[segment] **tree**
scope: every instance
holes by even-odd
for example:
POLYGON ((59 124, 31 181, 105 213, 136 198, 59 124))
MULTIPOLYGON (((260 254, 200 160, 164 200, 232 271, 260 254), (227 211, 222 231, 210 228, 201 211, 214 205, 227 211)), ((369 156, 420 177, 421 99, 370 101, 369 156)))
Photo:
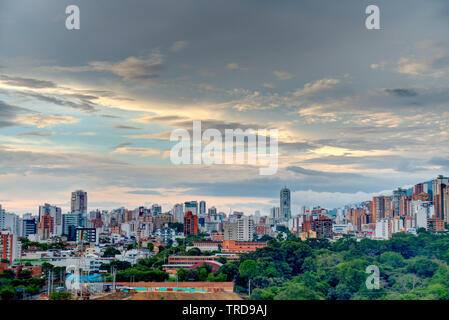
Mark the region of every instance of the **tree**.
POLYGON ((9 300, 13 299, 16 293, 14 287, 10 286, 5 286, 7 287, 0 288, 0 298, 3 300, 9 300))
POLYGON ((195 248, 192 248, 187 251, 187 255, 190 256, 197 256, 201 255, 201 250, 199 248, 193 247, 195 248))
POLYGON ((382 263, 387 264, 395 268, 398 268, 404 266, 404 259, 401 254, 394 252, 389 251, 382 253, 379 257, 379 261, 382 263))
POLYGON ((415 258, 411 260, 407 269, 410 272, 414 273, 419 276, 422 277, 431 277, 438 268, 438 264, 428 258, 421 256, 415 258))
POLYGON ((313 290, 301 283, 289 283, 280 290, 280 292, 273 298, 276 300, 321 300, 325 297, 320 293, 313 290))
POLYGON ((154 244, 150 242, 148 242, 147 247, 150 251, 154 251, 154 244))
POLYGON ((72 298, 72 294, 69 292, 52 292, 49 297, 50 300, 71 300, 72 298))
POLYGON ((106 248, 103 254, 103 257, 115 257, 115 255, 117 255, 121 253, 120 251, 112 247, 107 247, 109 248, 106 248))
POLYGON ((246 278, 250 279, 254 277, 258 274, 259 268, 259 267, 256 261, 252 260, 246 260, 240 265, 239 270, 240 276, 246 278))
POLYGON ((217 273, 226 275, 226 281, 233 281, 236 275, 238 274, 239 270, 237 266, 235 264, 231 263, 227 263, 223 265, 217 270, 217 273))

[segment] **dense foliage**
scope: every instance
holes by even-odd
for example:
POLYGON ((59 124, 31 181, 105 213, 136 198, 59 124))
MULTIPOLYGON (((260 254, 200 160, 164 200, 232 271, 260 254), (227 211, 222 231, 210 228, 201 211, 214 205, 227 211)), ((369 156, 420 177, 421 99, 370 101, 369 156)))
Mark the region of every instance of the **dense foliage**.
POLYGON ((358 299, 356 300, 387 299, 401 300, 406 299, 449 299, 449 234, 435 234, 421 230, 417 236, 405 233, 395 233, 390 240, 380 241, 365 239, 359 241, 349 238, 340 239, 332 243, 326 240, 312 240, 304 241, 289 235, 286 240, 272 239, 267 247, 241 256, 236 282, 237 287, 242 291, 251 290, 251 299, 299 300, 322 299, 339 300, 358 299), (368 289, 366 283, 372 272, 367 271, 367 267, 372 265, 377 266, 380 272, 380 289, 368 289))

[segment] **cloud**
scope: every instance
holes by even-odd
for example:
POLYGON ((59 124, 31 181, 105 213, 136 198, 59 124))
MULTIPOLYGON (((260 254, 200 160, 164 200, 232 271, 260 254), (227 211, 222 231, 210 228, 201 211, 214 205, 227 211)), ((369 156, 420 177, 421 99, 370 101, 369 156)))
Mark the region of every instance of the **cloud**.
POLYGON ((411 89, 407 89, 402 88, 398 89, 385 89, 385 93, 386 92, 395 96, 402 97, 414 97, 418 95, 418 94, 415 90, 411 89))
POLYGON ((186 48, 188 46, 188 42, 186 41, 175 41, 170 48, 170 51, 175 52, 179 52, 186 48))
POLYGON ((140 130, 140 128, 132 126, 122 125, 115 125, 114 128, 118 129, 133 130, 140 130))
POLYGON ((292 94, 296 97, 300 97, 309 94, 318 92, 327 89, 329 89, 340 83, 340 80, 336 79, 329 78, 325 78, 311 83, 307 83, 304 87, 303 89, 298 89, 292 94))
POLYGON ((146 189, 148 190, 132 190, 125 192, 129 194, 144 195, 162 195, 162 193, 158 191, 154 190, 150 190, 146 189))
POLYGON ((164 60, 162 55, 159 52, 155 51, 148 55, 149 56, 139 58, 132 56, 118 62, 98 61, 90 62, 87 66, 75 67, 60 67, 58 66, 49 68, 49 70, 56 71, 81 72, 110 72, 120 77, 126 81, 139 81, 151 79, 159 77, 164 68, 164 60))
POLYGON ((23 87, 35 89, 52 88, 56 88, 57 86, 54 82, 50 81, 18 77, 13 77, 6 75, 0 75, 0 80, 5 84, 12 86, 19 87, 23 87))
POLYGON ((112 152, 116 154, 121 154, 132 155, 142 157, 161 156, 163 151, 151 148, 134 148, 122 147, 118 147, 112 152))
POLYGON ((23 111, 24 109, 8 104, 0 100, 0 128, 8 127, 16 125, 15 121, 18 113, 23 111))
POLYGON ((294 76, 291 74, 287 72, 283 71, 279 71, 275 70, 273 73, 279 81, 280 80, 289 80, 293 78, 294 76))
POLYGON ((79 133, 79 135, 84 136, 95 136, 99 134, 96 132, 81 132, 83 133, 79 133))
POLYGON ((232 70, 242 70, 242 69, 238 63, 230 63, 226 65, 227 69, 232 70))
POLYGON ((118 149, 132 145, 132 143, 130 142, 124 142, 118 145, 113 147, 113 149, 118 149))
POLYGON ((447 75, 449 71, 449 55, 444 54, 436 57, 430 58, 422 58, 420 59, 403 57, 398 60, 395 70, 399 73, 414 76, 440 78, 447 75))
POLYGON ((52 136, 55 134, 51 132, 45 132, 33 131, 29 131, 31 132, 27 132, 18 134, 20 136, 29 136, 46 137, 52 136))
POLYGON ((40 128, 56 126, 56 125, 69 124, 77 123, 79 120, 76 118, 71 116, 67 116, 52 114, 53 115, 33 114, 22 114, 17 117, 18 122, 22 124, 32 125, 40 128))

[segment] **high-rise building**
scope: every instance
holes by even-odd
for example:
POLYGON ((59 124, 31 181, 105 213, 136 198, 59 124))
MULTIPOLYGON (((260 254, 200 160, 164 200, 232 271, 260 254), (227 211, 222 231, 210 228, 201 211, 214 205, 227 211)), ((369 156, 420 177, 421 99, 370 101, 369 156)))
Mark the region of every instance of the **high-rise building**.
POLYGON ((253 236, 255 232, 255 226, 254 222, 250 217, 246 216, 242 216, 241 218, 237 220, 237 237, 236 241, 251 241, 253 240, 253 236))
POLYGON ((9 230, 17 236, 21 235, 20 234, 20 220, 19 216, 13 213, 9 213, 2 209, 1 204, 0 206, 0 230, 9 230))
POLYGON ((255 223, 250 217, 246 216, 242 216, 234 222, 227 221, 223 223, 224 231, 224 240, 237 241, 252 241, 255 230, 255 223))
POLYGON ((33 235, 37 233, 37 224, 35 220, 36 219, 23 219, 22 222, 22 231, 21 236, 25 238, 26 238, 30 235, 33 235))
POLYGON ((82 214, 78 213, 71 213, 69 214, 65 214, 61 217, 63 217, 63 234, 67 236, 68 237, 68 241, 75 241, 76 239, 76 228, 78 227, 82 227, 83 223, 83 221, 82 214))
POLYGON ((437 218, 440 220, 445 220, 445 214, 444 210, 445 206, 444 199, 444 190, 448 185, 449 187, 449 178, 439 175, 436 179, 432 180, 433 203, 434 203, 436 219, 437 218))
POLYGON ((53 229, 49 232, 53 235, 62 235, 62 215, 61 208, 46 203, 42 206, 39 206, 39 221, 41 221, 43 216, 48 215, 52 217, 53 219, 53 229))
POLYGON ((48 214, 42 215, 38 226, 38 233, 41 239, 42 240, 46 240, 50 238, 54 229, 54 220, 52 216, 48 214))
POLYGON ((331 239, 333 238, 332 219, 328 218, 324 216, 320 216, 320 217, 314 220, 312 220, 312 230, 316 232, 316 237, 319 239, 331 239))
POLYGON ((181 204, 175 204, 175 206, 173 208, 173 215, 177 222, 182 223, 183 223, 184 214, 183 205, 181 204))
POLYGON ((373 197, 372 203, 373 209, 372 215, 373 219, 372 222, 374 223, 381 220, 385 218, 392 217, 391 202, 391 197, 385 196, 376 196, 378 197, 373 197))
POLYGON ((206 215, 206 202, 204 201, 200 201, 199 206, 199 214, 202 215, 206 215))
POLYGON ((3 259, 7 259, 11 264, 15 260, 20 258, 21 257, 20 246, 17 240, 18 236, 12 233, 11 231, 7 230, 0 230, 0 258, 3 259))
POLYGON ((275 222, 277 222, 280 218, 280 208, 278 207, 272 207, 270 210, 270 218, 275 222))
POLYGON ((400 206, 401 198, 405 196, 406 196, 406 190, 401 188, 397 188, 399 189, 393 191, 393 216, 399 216, 400 214, 400 206))
POLYGON ((152 215, 158 215, 162 213, 162 208, 161 206, 157 204, 153 204, 151 210, 152 215))
POLYGON ((210 207, 208 210, 208 215, 211 216, 217 215, 217 211, 216 207, 210 207))
POLYGON ((187 211, 184 217, 184 235, 198 235, 198 216, 193 214, 192 211, 187 211))
POLYGON ((87 216, 87 192, 85 192, 81 190, 77 190, 77 191, 72 192, 71 203, 71 213, 81 213, 85 216, 87 216))
POLYGON ((198 213, 198 202, 196 201, 186 201, 184 205, 184 212, 187 213, 189 211, 193 213, 191 214, 197 215, 198 213))
POLYGON ((284 187, 284 188, 280 190, 280 215, 282 220, 285 221, 289 221, 291 217, 291 207, 290 190, 286 187, 284 187))

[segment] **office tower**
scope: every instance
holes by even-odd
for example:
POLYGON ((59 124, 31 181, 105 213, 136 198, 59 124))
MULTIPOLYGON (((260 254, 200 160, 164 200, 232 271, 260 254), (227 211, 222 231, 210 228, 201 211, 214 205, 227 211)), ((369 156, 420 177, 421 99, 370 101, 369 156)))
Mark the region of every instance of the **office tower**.
POLYGON ((217 215, 217 211, 216 207, 212 207, 208 209, 208 215, 210 216, 217 215))
POLYGON ((280 190, 280 218, 284 221, 289 221, 291 217, 291 207, 290 190, 286 187, 284 187, 284 188, 280 190))
POLYGON ((37 224, 35 220, 33 219, 22 219, 22 231, 21 236, 25 238, 26 238, 30 235, 33 235, 37 233, 37 224))
POLYGON ((400 214, 400 202, 402 197, 405 196, 406 196, 406 190, 401 188, 397 188, 399 189, 393 191, 393 216, 399 216, 400 214))
POLYGON ((277 222, 279 220, 280 216, 280 208, 278 207, 274 207, 270 209, 270 217, 274 220, 272 221, 277 222))
POLYGON ((48 214, 46 214, 42 216, 38 226, 38 234, 41 240, 46 240, 50 238, 54 229, 54 220, 52 216, 48 214))
POLYGON ((399 211, 399 216, 403 217, 405 216, 409 216, 410 214, 409 209, 410 205, 411 197, 407 196, 402 196, 400 200, 399 211))
POLYGON ((198 216, 193 214, 192 211, 187 211, 184 217, 184 235, 198 235, 198 216))
POLYGON ((162 208, 161 206, 157 204, 153 204, 151 209, 152 215, 158 215, 162 213, 162 208))
POLYGON ((206 202, 204 201, 200 201, 199 206, 199 214, 202 215, 206 215, 206 202))
POLYGON ((192 214, 197 215, 198 213, 198 202, 196 201, 187 201, 189 202, 185 202, 184 207, 185 205, 184 212, 187 213, 189 211, 193 212, 192 213, 192 214))
POLYGON ((447 187, 443 189, 443 206, 445 214, 444 217, 444 221, 449 224, 449 186, 447 186, 447 187))
POLYGON ((183 223, 184 214, 183 205, 181 204, 175 204, 174 208, 173 209, 173 215, 177 222, 179 223, 183 223))
POLYGON ((259 223, 260 219, 260 212, 261 211, 257 210, 256 209, 254 217, 255 221, 255 223, 259 223))
POLYGON ((17 240, 18 236, 12 233, 11 231, 7 230, 0 230, 0 259, 5 259, 12 263, 17 259, 20 259, 21 256, 20 247, 17 240))
POLYGON ((372 222, 376 222, 389 217, 392 217, 391 202, 391 198, 387 196, 376 196, 378 197, 373 197, 372 203, 373 207, 373 211, 372 214, 373 218, 372 222))
POLYGON ((433 204, 434 202, 435 209, 435 213, 436 217, 440 220, 445 220, 445 214, 444 210, 445 206, 444 199, 444 190, 448 185, 449 187, 449 178, 439 175, 436 179, 432 180, 433 204))
POLYGON ((81 190, 77 190, 77 191, 72 192, 71 203, 71 213, 80 213, 84 215, 85 216, 87 216, 87 192, 85 192, 81 190))
POLYGON ((39 206, 39 221, 41 221, 42 217, 46 215, 52 216, 53 220, 53 229, 49 232, 53 235, 62 235, 62 215, 61 208, 45 203, 43 206, 39 206))
POLYGON ((67 236, 68 237, 68 241, 75 241, 76 239, 76 229, 77 227, 81 227, 83 222, 82 214, 78 213, 69 213, 71 214, 66 214, 62 215, 63 225, 63 234, 67 236))
POLYGON ((2 209, 0 205, 0 230, 9 230, 18 237, 20 234, 20 218, 16 214, 7 212, 3 209, 2 209))

